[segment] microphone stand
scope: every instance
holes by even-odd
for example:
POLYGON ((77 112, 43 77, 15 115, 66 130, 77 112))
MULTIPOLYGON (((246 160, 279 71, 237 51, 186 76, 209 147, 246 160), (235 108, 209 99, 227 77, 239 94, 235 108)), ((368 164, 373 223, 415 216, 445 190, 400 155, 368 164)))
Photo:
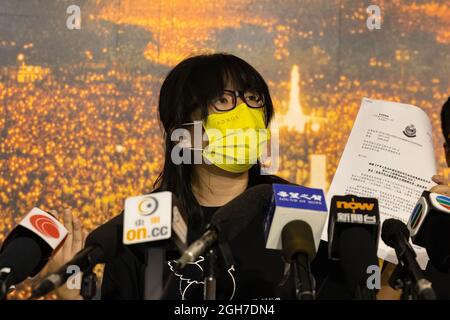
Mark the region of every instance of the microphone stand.
POLYGON ((205 255, 204 284, 204 300, 217 300, 217 275, 219 260, 219 255, 223 262, 223 264, 226 268, 228 270, 235 265, 235 262, 230 248, 227 242, 219 240, 218 244, 210 248, 205 255))
POLYGON ((376 300, 376 294, 375 290, 370 290, 364 285, 358 285, 356 288, 355 295, 355 299, 358 300, 376 300))
POLYGON ((213 246, 206 254, 205 260, 204 281, 204 300, 216 300, 217 280, 217 263, 218 259, 216 250, 213 246))
POLYGON ((416 270, 416 275, 415 275, 403 265, 399 263, 392 274, 389 280, 390 286, 395 289, 402 289, 401 300, 436 300, 436 296, 430 282, 423 277, 421 270, 416 270))
POLYGON ((0 269, 0 300, 7 300, 7 296, 10 290, 10 287, 7 285, 10 281, 12 277, 12 273, 10 268, 4 268, 0 269))
POLYGON ((145 277, 144 296, 144 300, 161 300, 163 293, 163 270, 165 263, 165 247, 161 245, 152 245, 146 249, 146 258, 145 277))
POLYGON ((84 273, 83 274, 81 287, 80 291, 80 295, 86 300, 92 300, 92 298, 96 295, 97 289, 97 277, 95 273, 94 271, 93 273, 93 267, 91 267, 84 273))
POLYGON ((392 288, 397 289, 402 289, 401 300, 418 300, 417 293, 414 289, 413 281, 411 276, 404 266, 399 263, 394 270, 390 278, 389 279, 389 283, 392 288))
POLYGON ((293 263, 295 274, 295 282, 296 296, 297 300, 315 300, 315 292, 313 282, 314 284, 314 279, 310 270, 310 266, 307 254, 298 253, 294 256, 293 263))

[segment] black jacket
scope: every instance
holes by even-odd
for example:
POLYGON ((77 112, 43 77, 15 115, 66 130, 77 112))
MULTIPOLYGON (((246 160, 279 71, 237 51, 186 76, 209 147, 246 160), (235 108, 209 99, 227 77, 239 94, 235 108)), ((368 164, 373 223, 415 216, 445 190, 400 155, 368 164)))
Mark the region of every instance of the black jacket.
MULTIPOLYGON (((217 298, 225 300, 231 299, 295 299, 293 273, 284 262, 280 251, 265 249, 265 240, 263 228, 265 212, 255 217, 245 230, 229 243, 233 258, 235 262, 234 269, 227 270, 223 266, 218 270, 217 285, 217 298)), ((142 299, 144 294, 145 264, 130 248, 126 247, 120 256, 105 266, 101 293, 102 299, 142 299)), ((176 300, 181 299, 202 299, 203 285, 203 256, 194 264, 189 265, 179 273, 174 273, 171 257, 167 257, 167 263, 164 269, 164 281, 171 279, 164 299, 176 300)), ((343 299, 347 297, 345 290, 338 280, 333 267, 327 260, 327 243, 322 241, 320 245, 318 254, 312 264, 312 268, 316 281, 316 289, 318 293, 318 298, 329 299, 343 299)), ((250 178, 248 187, 263 183, 289 183, 279 177, 258 175, 250 178)), ((202 207, 205 221, 209 222, 211 217, 218 208, 202 207)))

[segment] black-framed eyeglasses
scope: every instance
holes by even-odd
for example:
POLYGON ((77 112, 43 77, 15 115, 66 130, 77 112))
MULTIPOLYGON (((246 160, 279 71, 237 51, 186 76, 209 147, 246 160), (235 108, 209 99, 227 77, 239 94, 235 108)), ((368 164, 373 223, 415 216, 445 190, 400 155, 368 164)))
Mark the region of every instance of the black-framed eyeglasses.
POLYGON ((239 97, 246 103, 248 107, 253 108, 263 108, 265 105, 265 98, 263 93, 257 90, 224 90, 224 94, 211 102, 211 105, 215 111, 220 112, 229 111, 235 108, 237 101, 237 97, 239 97))

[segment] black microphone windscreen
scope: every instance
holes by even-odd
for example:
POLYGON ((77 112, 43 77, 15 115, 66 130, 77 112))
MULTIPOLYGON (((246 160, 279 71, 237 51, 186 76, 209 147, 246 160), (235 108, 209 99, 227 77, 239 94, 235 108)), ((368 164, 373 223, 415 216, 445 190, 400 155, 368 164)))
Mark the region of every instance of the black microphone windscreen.
POLYGON ((356 285, 365 284, 368 277, 367 270, 368 266, 378 265, 377 250, 375 239, 371 233, 365 228, 358 226, 354 226, 343 230, 339 237, 340 267, 343 277, 351 290, 354 290, 356 285))
POLYGON ((211 220, 211 225, 219 229, 219 236, 224 240, 229 241, 239 234, 253 219, 257 214, 265 214, 270 205, 273 193, 271 184, 262 184, 250 188, 234 199, 232 200, 216 211, 211 220))
POLYGON ((86 239, 85 243, 85 247, 92 246, 96 246, 101 248, 103 252, 103 256, 104 262, 114 259, 122 246, 123 222, 123 213, 122 213, 100 226, 89 234, 86 239))
POLYGON ((384 243, 390 247, 394 247, 395 245, 394 240, 395 242, 395 238, 401 235, 406 239, 410 239, 410 233, 407 227, 402 221, 395 219, 388 219, 383 222, 381 233, 381 237, 384 243))
POLYGON ((23 281, 29 276, 33 274, 33 272, 41 262, 43 258, 43 253, 41 247, 34 239, 27 237, 17 237, 7 245, 0 255, 0 269, 4 267, 11 267, 14 276, 13 285, 23 281))
POLYGON ((300 220, 293 220, 287 224, 283 227, 281 235, 282 245, 282 251, 285 258, 289 263, 294 259, 296 254, 301 253, 305 253, 308 257, 308 261, 311 262, 314 258, 316 254, 316 251, 313 233, 310 225, 304 221, 300 220))

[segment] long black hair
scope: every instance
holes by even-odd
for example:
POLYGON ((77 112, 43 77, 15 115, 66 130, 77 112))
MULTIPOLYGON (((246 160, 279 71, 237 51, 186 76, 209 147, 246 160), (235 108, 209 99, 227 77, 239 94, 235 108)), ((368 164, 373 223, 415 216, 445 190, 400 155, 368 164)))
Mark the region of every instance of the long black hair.
MULTIPOLYGON (((168 74, 162 85, 159 97, 159 117, 164 129, 165 141, 165 157, 163 169, 153 186, 159 190, 172 191, 177 197, 182 210, 187 214, 190 234, 190 238, 202 230, 204 226, 204 220, 201 208, 193 194, 191 186, 193 168, 193 164, 174 164, 171 160, 171 152, 177 142, 171 141, 171 131, 184 123, 192 121, 191 114, 200 108, 202 120, 208 115, 208 105, 215 99, 221 96, 227 84, 234 85, 238 90, 257 89, 265 95, 265 117, 267 126, 275 113, 267 84, 259 73, 249 64, 240 58, 231 54, 217 53, 189 57, 178 64, 168 74)), ((260 167, 257 163, 250 170, 250 176, 260 175, 260 167)))

